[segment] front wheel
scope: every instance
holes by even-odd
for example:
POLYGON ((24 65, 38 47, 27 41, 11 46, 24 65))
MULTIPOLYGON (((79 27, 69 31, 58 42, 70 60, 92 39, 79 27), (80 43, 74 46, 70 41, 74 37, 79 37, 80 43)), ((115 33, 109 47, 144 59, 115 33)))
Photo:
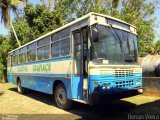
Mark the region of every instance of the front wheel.
POLYGON ((55 101, 58 107, 62 109, 66 110, 70 108, 71 108, 72 104, 72 101, 68 99, 67 98, 67 93, 65 88, 63 84, 61 84, 57 85, 57 87, 55 89, 54 95, 55 101))

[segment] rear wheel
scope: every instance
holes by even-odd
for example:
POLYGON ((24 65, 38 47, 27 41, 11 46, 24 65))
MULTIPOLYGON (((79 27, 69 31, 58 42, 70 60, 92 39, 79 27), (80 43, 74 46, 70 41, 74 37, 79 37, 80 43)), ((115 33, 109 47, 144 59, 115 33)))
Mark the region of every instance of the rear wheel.
POLYGON ((21 80, 18 80, 17 85, 17 89, 18 93, 23 94, 25 93, 26 89, 21 86, 21 80))
POLYGON ((66 110, 70 108, 71 108, 72 104, 72 101, 68 99, 67 98, 67 93, 65 88, 63 84, 58 84, 56 88, 55 89, 54 95, 55 101, 58 107, 62 109, 66 110))

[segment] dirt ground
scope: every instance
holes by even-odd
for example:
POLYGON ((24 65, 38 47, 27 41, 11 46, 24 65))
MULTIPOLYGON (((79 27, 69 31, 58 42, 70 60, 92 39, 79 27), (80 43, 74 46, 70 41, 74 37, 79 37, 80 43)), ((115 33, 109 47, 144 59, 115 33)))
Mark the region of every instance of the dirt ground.
POLYGON ((18 94, 16 90, 16 86, 12 85, 8 83, 2 84, 0 82, 0 120, 12 119, 17 120, 26 120, 30 119, 34 120, 43 119, 41 120, 53 119, 66 120, 73 119, 71 120, 78 119, 90 119, 94 120, 105 119, 109 120, 116 119, 122 120, 129 119, 133 119, 133 117, 141 117, 145 119, 147 119, 147 117, 151 117, 155 119, 160 119, 160 97, 146 96, 140 95, 128 98, 123 99, 116 101, 104 104, 92 106, 78 103, 75 103, 74 107, 70 110, 66 111, 60 109, 56 107, 54 100, 53 102, 53 97, 50 95, 34 91, 32 91, 26 94, 22 95, 18 94))

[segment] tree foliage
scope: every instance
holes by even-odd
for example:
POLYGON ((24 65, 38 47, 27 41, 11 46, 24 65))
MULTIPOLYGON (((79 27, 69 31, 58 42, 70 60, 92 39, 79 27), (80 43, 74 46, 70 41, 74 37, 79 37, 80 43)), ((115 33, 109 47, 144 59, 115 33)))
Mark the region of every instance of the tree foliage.
MULTIPOLYGON (((156 7, 159 3, 155 2, 158 0, 151 1, 137 0, 54 0, 54 8, 48 7, 52 5, 50 0, 46 3, 42 0, 40 5, 33 6, 32 4, 29 4, 25 7, 24 12, 24 16, 20 19, 16 19, 14 23, 15 29, 17 32, 18 30, 18 36, 23 44, 36 38, 42 35, 63 25, 90 12, 95 12, 104 14, 112 16, 123 20, 137 27, 138 39, 138 43, 139 53, 143 52, 150 53, 150 47, 152 47, 155 45, 152 45, 155 38, 154 24, 155 20, 155 19, 153 15, 155 10, 155 5, 156 7)), ((13 36, 12 33, 14 32, 11 32, 11 36, 13 36)))
MULTIPOLYGON (((155 19, 153 15, 155 10, 155 7, 159 4, 158 0, 149 1, 145 0, 54 0, 54 4, 55 5, 51 4, 51 0, 48 0, 48 3, 45 3, 44 0, 39 0, 42 2, 35 6, 29 3, 24 7, 21 17, 17 18, 13 21, 13 24, 17 33, 18 37, 20 40, 22 45, 28 42, 33 40, 38 37, 63 25, 86 14, 90 12, 95 12, 104 14, 112 16, 123 20, 137 27, 138 39, 138 44, 139 52, 141 53, 146 52, 144 53, 160 54, 160 41, 154 42, 155 36, 154 25, 155 19)), ((6 68, 6 62, 5 58, 9 49, 13 49, 17 47, 12 29, 10 29, 10 37, 9 39, 5 37, 0 37, 0 77, 5 73, 3 72, 6 68)), ((15 1, 13 0, 0 0, 1 12, 3 7, 2 5, 2 1, 8 2, 15 1)), ((2 19, 5 18, 1 15, 2 19)))
POLYGON ((7 76, 3 76, 6 75, 7 70, 6 72, 7 61, 6 63, 7 59, 6 61, 8 51, 10 50, 10 41, 7 37, 1 36, 0 37, 0 79, 2 79, 7 76))

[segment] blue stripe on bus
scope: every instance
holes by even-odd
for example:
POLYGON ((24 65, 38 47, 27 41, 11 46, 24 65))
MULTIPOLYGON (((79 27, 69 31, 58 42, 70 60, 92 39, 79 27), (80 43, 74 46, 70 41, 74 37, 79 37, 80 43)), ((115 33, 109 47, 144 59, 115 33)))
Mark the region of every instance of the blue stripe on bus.
MULTIPOLYGON (((83 87, 82 76, 76 76, 72 74, 70 74, 71 78, 71 80, 67 80, 64 78, 68 75, 66 74, 39 74, 21 73, 16 73, 14 74, 10 74, 10 78, 15 78, 14 79, 14 85, 15 83, 16 85, 15 80, 18 75, 25 82, 23 85, 24 87, 39 91, 50 94, 52 94, 53 86, 54 81, 57 80, 56 76, 57 77, 63 77, 57 79, 60 80, 63 82, 66 88, 68 95, 68 99, 76 98, 78 99, 82 99, 83 97, 82 90, 83 92, 83 87), (32 85, 31 82, 35 82, 35 85, 32 85), (44 85, 49 85, 48 87, 44 85), (53 78, 48 78, 51 77, 53 78), (13 77, 11 76, 13 75, 13 77), (72 91, 71 89, 72 87, 72 91)), ((102 84, 109 83, 111 84, 111 89, 109 90, 101 90, 96 93, 106 92, 105 93, 114 91, 118 91, 121 90, 116 88, 115 87, 115 82, 121 81, 132 80, 134 81, 134 86, 130 87, 126 87, 125 89, 134 89, 132 88, 138 87, 135 82, 136 82, 137 79, 139 79, 141 83, 140 86, 142 86, 142 74, 140 73, 136 73, 138 74, 134 74, 134 76, 130 77, 125 77, 117 78, 112 75, 113 74, 97 75, 89 75, 88 77, 90 80, 89 85, 89 89, 90 93, 94 92, 94 82, 98 82, 101 87, 102 84)), ((120 89, 122 90, 124 90, 124 89, 120 89)), ((10 81, 12 81, 11 79, 10 81)))
POLYGON ((11 67, 18 66, 28 65, 37 64, 43 63, 56 62, 69 60, 73 60, 72 59, 69 55, 68 57, 62 58, 50 59, 48 60, 38 61, 26 63, 14 65, 11 67))
POLYGON ((33 76, 42 77, 40 76, 49 77, 66 77, 67 75, 71 75, 69 74, 48 74, 44 73, 46 74, 42 74, 36 73, 38 74, 32 73, 12 73, 13 75, 22 76, 33 76))

